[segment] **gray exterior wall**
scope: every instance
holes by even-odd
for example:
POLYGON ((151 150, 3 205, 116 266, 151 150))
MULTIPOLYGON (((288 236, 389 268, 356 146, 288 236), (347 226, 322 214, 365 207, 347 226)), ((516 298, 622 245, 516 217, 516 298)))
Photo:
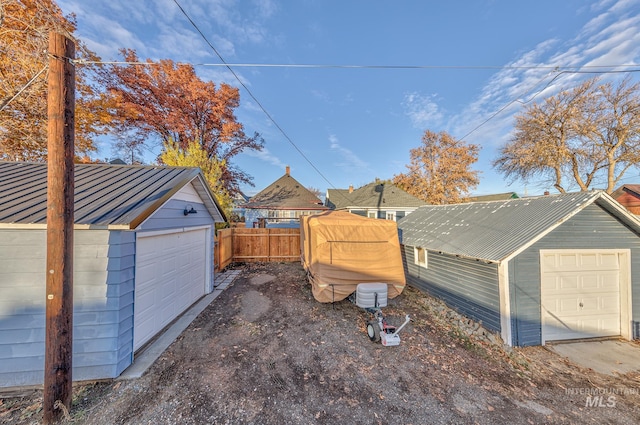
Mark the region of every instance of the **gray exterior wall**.
POLYGON ((541 328, 540 249, 631 249, 632 306, 634 338, 639 338, 638 331, 640 320, 640 239, 638 235, 596 204, 591 204, 520 254, 509 262, 509 278, 512 322, 513 344, 517 346, 540 345, 542 341, 541 336, 541 328))
MULTIPOLYGON (((132 362, 133 334, 133 296, 135 240, 133 231, 75 230, 74 238, 73 380, 82 380, 117 377, 132 362)), ((39 385, 43 383, 44 367, 45 311, 46 230, 15 230, 1 229, 0 234, 0 387, 39 385)))
POLYGON ((172 199, 154 213, 144 222, 137 228, 140 230, 160 230, 184 227, 209 225, 214 226, 214 221, 204 204, 172 199), (198 213, 192 214, 184 215, 184 209, 187 204, 192 206, 198 213))
POLYGON ((477 321, 482 321, 484 327, 497 332, 501 331, 500 320, 500 304, 498 282, 498 271, 497 264, 490 264, 470 259, 460 258, 431 251, 427 252, 427 268, 416 265, 414 261, 414 246, 402 246, 405 274, 408 284, 444 301, 450 306, 462 314, 477 321))

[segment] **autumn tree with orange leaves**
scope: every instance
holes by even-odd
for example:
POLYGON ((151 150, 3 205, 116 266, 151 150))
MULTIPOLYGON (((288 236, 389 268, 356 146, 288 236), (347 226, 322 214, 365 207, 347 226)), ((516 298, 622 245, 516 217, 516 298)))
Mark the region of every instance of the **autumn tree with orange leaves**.
POLYGON ((478 173, 470 168, 477 160, 480 146, 459 141, 445 132, 436 133, 428 130, 423 134, 421 146, 410 150, 410 164, 406 166, 409 171, 394 176, 393 183, 407 192, 421 199, 430 204, 450 204, 463 202, 468 194, 479 184, 478 173))
POLYGON ((113 107, 109 112, 114 124, 113 128, 116 134, 134 148, 154 138, 164 144, 175 143, 186 152, 193 141, 199 144, 209 157, 223 164, 222 180, 225 188, 230 194, 238 193, 240 184, 251 184, 252 178, 244 172, 230 165, 233 157, 246 150, 262 150, 264 142, 258 133, 250 137, 245 135, 243 126, 235 117, 235 109, 239 106, 240 98, 238 89, 224 83, 217 84, 200 79, 191 65, 177 64, 170 60, 153 61, 148 59, 142 64, 134 50, 121 50, 124 60, 132 65, 111 65, 104 68, 100 74, 100 80, 113 102, 113 107))
MULTIPOLYGON (((49 31, 56 31, 74 39, 76 46, 76 58, 96 61, 96 56, 72 35, 77 27, 73 16, 64 16, 59 7, 52 0, 0 0, 0 159, 38 161, 47 160, 47 75, 48 57, 47 52, 49 31)), ((96 150, 92 140, 94 136, 105 132, 109 118, 102 114, 100 91, 90 83, 87 77, 93 66, 76 66, 76 111, 75 150, 77 156, 82 157, 96 150)))

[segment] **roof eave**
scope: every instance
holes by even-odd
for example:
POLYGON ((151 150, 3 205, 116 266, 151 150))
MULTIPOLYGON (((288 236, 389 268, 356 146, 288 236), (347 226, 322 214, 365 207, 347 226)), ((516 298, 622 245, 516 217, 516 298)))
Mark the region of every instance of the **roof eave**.
POLYGON ((636 217, 622 206, 604 191, 596 191, 595 195, 577 207, 568 214, 524 244, 518 249, 506 256, 500 261, 509 261, 516 256, 538 241, 565 222, 576 215, 588 206, 595 203, 599 205, 622 220, 625 224, 629 225, 640 235, 640 219, 636 217))
POLYGON ((209 212, 214 219, 214 222, 227 222, 228 220, 223 210, 216 199, 200 170, 198 170, 197 178, 191 179, 190 181, 194 182, 194 186, 196 191, 203 200, 209 212))
MULTIPOLYGON (((73 227, 74 230, 131 230, 130 225, 126 224, 80 224, 76 223, 73 227)), ((0 229, 15 230, 47 230, 47 223, 0 223, 0 229)))

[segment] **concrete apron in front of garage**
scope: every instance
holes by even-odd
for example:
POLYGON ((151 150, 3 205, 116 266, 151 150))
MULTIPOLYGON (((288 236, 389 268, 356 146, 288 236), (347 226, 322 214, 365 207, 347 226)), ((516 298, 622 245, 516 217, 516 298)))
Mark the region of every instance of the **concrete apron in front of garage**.
POLYGON ((620 374, 625 374, 629 372, 640 371, 640 343, 617 339, 606 339, 604 340, 583 340, 572 342, 558 342, 545 345, 546 348, 555 353, 566 358, 573 363, 583 367, 590 368, 599 373, 611 375, 620 374))

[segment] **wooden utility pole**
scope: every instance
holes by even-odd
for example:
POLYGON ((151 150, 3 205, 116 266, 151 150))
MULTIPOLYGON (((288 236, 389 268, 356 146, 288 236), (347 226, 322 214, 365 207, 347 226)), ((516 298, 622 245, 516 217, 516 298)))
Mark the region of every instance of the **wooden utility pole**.
POLYGON ((47 244, 46 279, 46 320, 43 413, 44 424, 57 423, 62 417, 67 416, 71 406, 72 392, 72 342, 73 310, 73 238, 74 208, 74 151, 75 69, 71 61, 75 55, 75 46, 72 40, 60 34, 52 32, 49 35, 49 67, 47 104, 48 110, 47 244))

